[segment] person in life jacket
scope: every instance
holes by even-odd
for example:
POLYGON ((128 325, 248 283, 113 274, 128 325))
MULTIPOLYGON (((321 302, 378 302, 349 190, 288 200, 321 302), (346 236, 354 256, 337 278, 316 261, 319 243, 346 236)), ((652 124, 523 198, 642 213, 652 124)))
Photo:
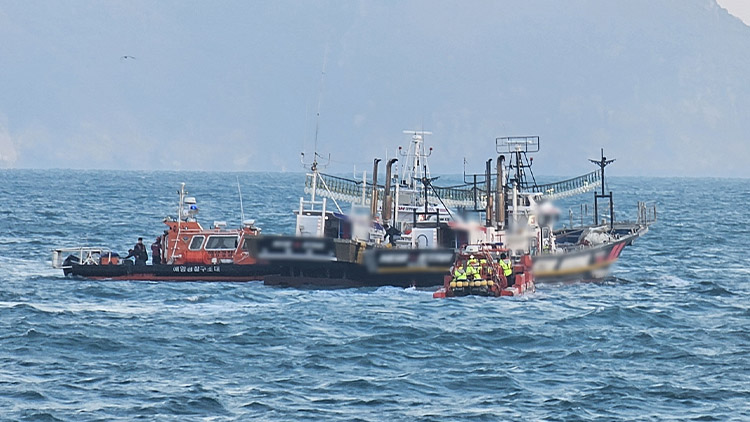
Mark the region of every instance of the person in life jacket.
POLYGON ((467 281, 467 275, 465 269, 461 265, 457 265, 453 273, 453 279, 449 286, 454 287, 463 287, 463 283, 467 281), (457 283, 461 283, 460 285, 457 283))
POLYGON ((472 255, 471 256, 467 263, 466 274, 470 281, 477 280, 481 279, 481 273, 479 265, 479 261, 472 255))
POLYGON ((488 276, 489 274, 491 279, 492 270, 492 266, 488 266, 487 263, 487 259, 483 257, 479 259, 479 269, 485 271, 488 276))
POLYGON ((508 282, 508 286, 514 285, 512 264, 506 253, 502 253, 500 256, 500 260, 498 261, 498 265, 502 268, 503 274, 508 282))

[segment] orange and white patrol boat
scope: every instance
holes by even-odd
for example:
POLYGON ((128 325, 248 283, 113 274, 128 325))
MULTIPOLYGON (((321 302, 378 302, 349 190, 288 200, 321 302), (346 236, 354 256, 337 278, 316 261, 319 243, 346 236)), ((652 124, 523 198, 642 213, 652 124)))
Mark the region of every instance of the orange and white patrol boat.
POLYGON ((197 220, 198 209, 195 198, 188 196, 183 182, 179 191, 178 214, 176 218, 166 216, 164 223, 168 228, 160 238, 159 248, 161 259, 150 264, 138 263, 126 258, 108 248, 84 246, 69 248, 53 249, 52 266, 63 270, 66 276, 76 276, 93 279, 182 281, 245 281, 258 280, 276 271, 275 266, 258 261, 250 251, 249 241, 259 236, 262 229, 255 226, 254 220, 244 220, 240 228, 226 229, 226 222, 215 222, 212 228, 204 228, 197 220))
POLYGON ((513 258, 506 264, 501 264, 503 257, 508 256, 512 252, 507 249, 493 245, 467 245, 457 254, 456 259, 448 275, 444 275, 444 286, 433 294, 433 298, 441 298, 474 295, 495 297, 506 296, 518 296, 535 291, 534 276, 533 276, 531 256, 526 254, 513 258), (506 277, 503 265, 512 267, 512 273, 506 277))

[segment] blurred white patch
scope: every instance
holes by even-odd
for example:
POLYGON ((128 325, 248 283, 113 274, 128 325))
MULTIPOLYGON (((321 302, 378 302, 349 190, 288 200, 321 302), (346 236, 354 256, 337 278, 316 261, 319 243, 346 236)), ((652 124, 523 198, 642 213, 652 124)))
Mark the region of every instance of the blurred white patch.
POLYGON ((249 155, 245 155, 243 156, 239 156, 234 158, 233 160, 233 164, 237 167, 245 167, 250 161, 251 156, 249 155))
POLYGON ((366 116, 363 114, 356 114, 354 118, 354 126, 357 127, 361 127, 366 121, 366 116))
POLYGON ((0 167, 12 167, 18 159, 18 154, 4 119, 0 115, 0 167))

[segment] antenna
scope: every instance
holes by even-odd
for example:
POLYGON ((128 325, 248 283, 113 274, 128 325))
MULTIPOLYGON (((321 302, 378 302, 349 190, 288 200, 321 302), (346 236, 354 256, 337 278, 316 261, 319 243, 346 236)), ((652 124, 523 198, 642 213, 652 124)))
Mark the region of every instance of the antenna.
MULTIPOLYGON (((325 73, 329 48, 328 43, 324 54, 323 67, 321 73, 321 77, 319 85, 318 100, 316 115, 316 121, 313 158, 311 163, 306 163, 304 151, 301 154, 301 162, 304 168, 309 167, 312 173, 312 177, 311 198, 311 209, 314 209, 318 180, 326 190, 330 191, 325 181, 318 171, 319 165, 318 158, 323 158, 318 152, 318 137, 320 125, 320 111, 321 107, 325 73)), ((329 152, 326 163, 321 166, 325 168, 330 164, 331 160, 329 152)), ((334 203, 340 212, 342 212, 336 200, 333 199, 334 203)))
POLYGON ((310 167, 311 171, 316 172, 319 166, 325 168, 329 166, 331 161, 330 156, 330 152, 326 158, 316 152, 314 155, 312 162, 305 162, 305 154, 301 152, 301 162, 304 168, 310 167), (326 162, 323 164, 317 162, 317 158, 325 158, 326 162))
POLYGON ((527 179, 527 169, 533 182, 533 186, 537 186, 536 180, 532 170, 533 158, 529 158, 527 154, 532 153, 539 152, 540 148, 540 136, 511 136, 509 137, 500 137, 496 138, 496 150, 498 154, 509 153, 510 157, 507 163, 509 175, 515 174, 512 178, 509 176, 509 180, 520 189, 528 188, 531 184, 527 179))
POLYGON ((324 84, 324 80, 326 68, 329 47, 330 46, 326 45, 326 49, 324 54, 323 67, 321 72, 321 76, 319 85, 318 100, 316 115, 316 125, 314 143, 314 150, 317 155, 317 146, 319 129, 320 117, 320 111, 322 99, 322 95, 324 84))
MULTIPOLYGON (((304 151, 301 155, 301 160, 303 167, 310 167, 311 170, 316 176, 319 163, 316 159, 323 158, 318 152, 317 148, 318 142, 318 137, 320 125, 320 113, 324 83, 325 71, 326 73, 327 58, 329 50, 329 46, 327 43, 325 51, 322 70, 319 85, 318 100, 316 114, 316 121, 314 141, 314 149, 312 162, 306 163, 304 160, 304 151)), ((322 165, 325 169, 330 163, 330 153, 329 153, 326 164, 322 165)), ((314 199, 314 193, 313 195, 313 201, 314 199)))
POLYGON ((243 204, 241 191, 240 184, 238 176, 236 176, 238 191, 240 203, 241 213, 241 224, 244 224, 245 219, 244 210, 243 204))

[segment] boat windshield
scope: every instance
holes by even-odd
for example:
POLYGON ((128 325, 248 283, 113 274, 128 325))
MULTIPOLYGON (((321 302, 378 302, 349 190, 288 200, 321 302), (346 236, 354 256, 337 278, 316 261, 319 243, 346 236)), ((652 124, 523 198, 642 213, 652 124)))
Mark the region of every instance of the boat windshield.
POLYGON ((210 236, 206 243, 205 250, 233 250, 237 248, 237 236, 210 236))
POLYGON ((189 250, 200 250, 203 243, 205 237, 202 235, 196 235, 195 237, 194 235, 189 246, 189 250))

